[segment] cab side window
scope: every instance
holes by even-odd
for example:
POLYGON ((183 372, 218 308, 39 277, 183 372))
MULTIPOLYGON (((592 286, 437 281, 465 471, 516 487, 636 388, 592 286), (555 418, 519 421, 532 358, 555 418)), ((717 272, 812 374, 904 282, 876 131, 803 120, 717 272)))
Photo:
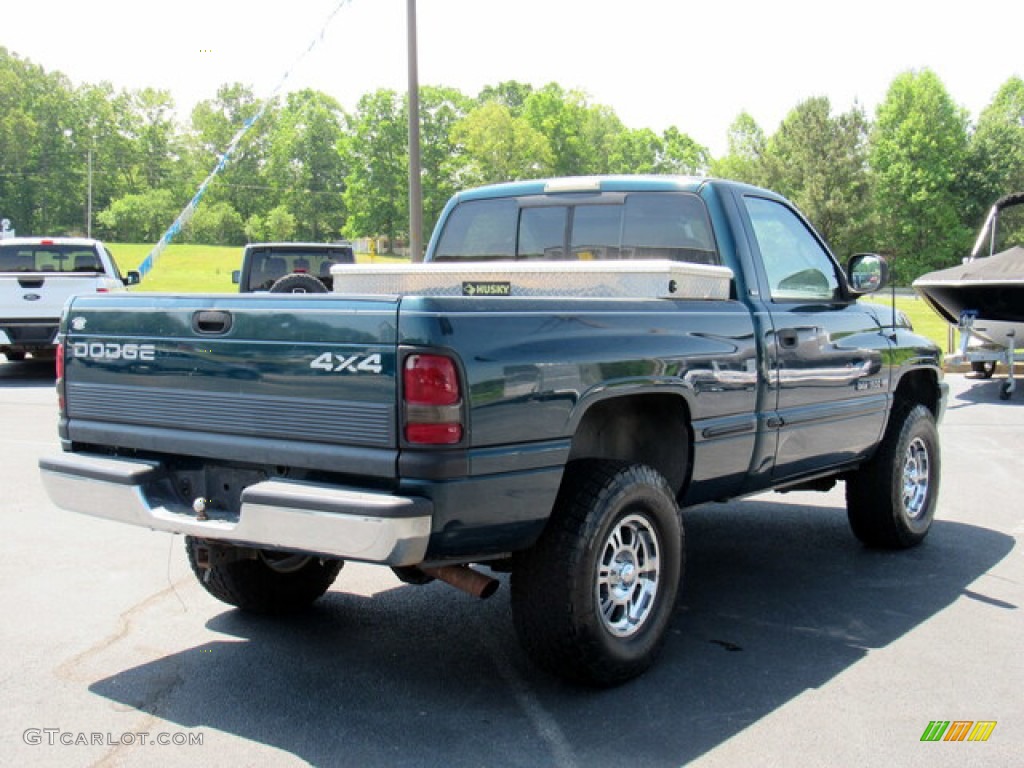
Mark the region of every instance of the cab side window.
POLYGON ((817 239, 798 216, 791 209, 776 201, 755 197, 746 197, 745 202, 768 278, 771 299, 775 301, 831 301, 838 298, 840 285, 833 261, 817 239))

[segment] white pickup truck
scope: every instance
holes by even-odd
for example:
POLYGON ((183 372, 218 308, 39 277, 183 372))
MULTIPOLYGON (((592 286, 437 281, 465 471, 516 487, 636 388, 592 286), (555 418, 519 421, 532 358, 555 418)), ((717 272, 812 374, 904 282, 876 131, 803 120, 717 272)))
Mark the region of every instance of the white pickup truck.
POLYGON ((127 285, 137 284, 140 278, 138 272, 130 271, 123 278, 108 249, 98 240, 79 238, 55 238, 19 237, 0 240, 0 351, 10 361, 21 361, 28 353, 35 357, 52 357, 55 352, 55 341, 62 309, 68 298, 74 295, 124 291, 127 285))

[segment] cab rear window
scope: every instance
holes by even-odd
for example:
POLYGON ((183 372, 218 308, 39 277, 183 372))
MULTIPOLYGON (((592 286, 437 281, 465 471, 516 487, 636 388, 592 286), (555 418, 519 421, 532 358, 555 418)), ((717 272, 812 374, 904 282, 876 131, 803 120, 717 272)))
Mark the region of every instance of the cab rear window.
POLYGON ((330 269, 335 264, 355 263, 354 252, 350 246, 340 246, 328 249, 318 248, 290 248, 276 246, 266 249, 257 249, 252 252, 248 291, 269 290, 276 281, 287 274, 296 273, 305 273, 329 282, 331 276, 330 269))
POLYGON ((663 259, 704 264, 720 264, 705 205, 697 196, 686 193, 637 193, 610 193, 597 196, 538 196, 467 201, 453 209, 446 222, 433 257, 435 261, 608 260, 631 259, 663 259))
POLYGON ((60 245, 0 245, 0 272, 62 272, 95 273, 103 272, 103 267, 97 252, 92 248, 88 247, 60 245))

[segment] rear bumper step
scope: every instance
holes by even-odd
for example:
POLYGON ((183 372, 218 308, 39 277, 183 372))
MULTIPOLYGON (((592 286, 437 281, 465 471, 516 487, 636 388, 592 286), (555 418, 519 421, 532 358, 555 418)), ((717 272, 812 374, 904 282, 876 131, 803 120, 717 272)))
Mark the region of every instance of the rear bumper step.
POLYGON ((166 494, 163 469, 159 462, 113 458, 99 455, 70 453, 40 458, 39 464, 45 489, 53 503, 62 509, 159 530, 256 547, 286 550, 395 566, 414 565, 423 561, 430 535, 433 513, 432 502, 424 498, 398 496, 320 484, 274 480, 257 483, 243 490, 238 520, 201 519, 192 508, 166 494))

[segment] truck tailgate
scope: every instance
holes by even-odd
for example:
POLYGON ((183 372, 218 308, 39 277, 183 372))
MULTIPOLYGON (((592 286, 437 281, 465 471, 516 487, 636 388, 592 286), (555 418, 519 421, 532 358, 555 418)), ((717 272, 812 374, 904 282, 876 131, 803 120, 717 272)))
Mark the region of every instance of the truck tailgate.
POLYGON ((19 274, 5 273, 0 276, 0 316, 13 319, 50 318, 55 320, 60 317, 63 306, 70 296, 82 293, 95 293, 99 284, 96 275, 85 275, 73 273, 23 273, 19 274))
POLYGON ((338 471, 340 461, 350 470, 392 477, 396 442, 396 332, 398 301, 395 297, 361 298, 281 294, 175 296, 137 293, 104 297, 82 296, 69 303, 63 322, 65 358, 64 391, 67 415, 60 432, 65 441, 249 462, 264 462, 338 471))

